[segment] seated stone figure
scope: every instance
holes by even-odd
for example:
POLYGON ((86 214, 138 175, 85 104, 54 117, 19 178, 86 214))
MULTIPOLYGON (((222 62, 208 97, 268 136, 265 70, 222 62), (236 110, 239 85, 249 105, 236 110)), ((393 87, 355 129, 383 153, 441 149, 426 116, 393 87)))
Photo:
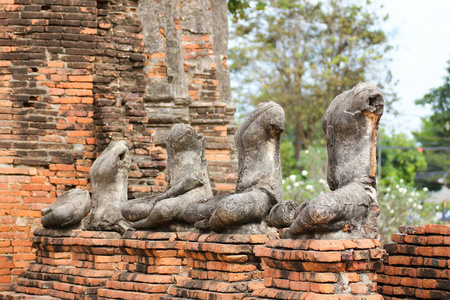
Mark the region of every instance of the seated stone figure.
POLYGON ((204 230, 211 229, 217 232, 229 232, 252 233, 260 232, 267 229, 262 222, 269 212, 271 207, 282 200, 282 189, 280 155, 280 140, 285 124, 285 115, 282 107, 273 102, 262 103, 252 112, 246 118, 238 130, 235 137, 239 156, 238 167, 238 179, 235 193, 217 196, 197 204, 192 205, 185 213, 185 218, 188 222, 195 223, 195 227, 204 230))
POLYGON ((45 208, 41 210, 41 216, 42 214, 41 222, 44 227, 52 229, 63 229, 74 228, 78 226, 83 218, 89 213, 91 202, 89 192, 78 189, 73 189, 64 193, 51 204, 45 208))
POLYGON ((122 233, 131 228, 130 224, 123 218, 120 211, 122 204, 127 201, 128 172, 131 162, 127 146, 124 141, 117 142, 113 141, 108 146, 99 156, 95 161, 91 168, 89 175, 92 185, 92 207, 89 216, 83 219, 82 228, 86 230, 114 231, 122 233))
POLYGON ((171 225, 179 225, 179 223, 184 223, 183 212, 193 203, 203 199, 212 197, 212 194, 205 153, 206 144, 204 136, 195 132, 190 126, 182 124, 175 124, 172 129, 167 141, 167 160, 168 188, 166 192, 155 196, 149 196, 128 201, 122 208, 122 214, 132 225, 135 229, 147 229, 161 227, 167 228, 171 225))
POLYGON ((285 226, 291 226, 288 230, 284 232, 284 237, 323 238, 339 239, 348 238, 373 238, 377 237, 376 221, 379 211, 376 187, 376 133, 380 118, 383 112, 384 102, 382 94, 376 86, 367 82, 359 84, 352 89, 337 96, 331 103, 322 120, 322 128, 326 136, 328 153, 328 183, 332 192, 321 195, 297 207, 291 202, 281 203, 272 209, 270 223, 285 226))

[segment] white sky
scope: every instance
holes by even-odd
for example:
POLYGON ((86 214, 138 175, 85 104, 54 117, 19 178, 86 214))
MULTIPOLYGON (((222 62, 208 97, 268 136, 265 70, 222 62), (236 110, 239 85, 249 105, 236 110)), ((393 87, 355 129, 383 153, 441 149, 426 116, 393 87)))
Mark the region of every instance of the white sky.
POLYGON ((397 33, 391 42, 399 48, 392 55, 393 61, 390 67, 394 77, 399 83, 395 89, 400 99, 395 107, 401 114, 395 117, 386 113, 381 120, 381 124, 388 129, 394 128, 396 132, 409 132, 420 129, 420 117, 429 115, 431 110, 414 104, 414 100, 419 99, 433 88, 443 85, 443 78, 446 74, 447 61, 450 60, 450 0, 378 0, 377 2, 384 5, 383 11, 389 14, 389 19, 386 23, 386 30, 397 29, 397 33))

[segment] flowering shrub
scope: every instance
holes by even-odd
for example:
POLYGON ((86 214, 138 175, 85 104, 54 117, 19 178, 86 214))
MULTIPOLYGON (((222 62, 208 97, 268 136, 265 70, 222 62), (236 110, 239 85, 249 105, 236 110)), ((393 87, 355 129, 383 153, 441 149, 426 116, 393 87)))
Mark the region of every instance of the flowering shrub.
POLYGON ((292 174, 283 179, 284 197, 285 200, 291 200, 300 203, 307 201, 309 201, 316 196, 330 191, 327 182, 327 174, 326 170, 327 166, 327 152, 325 147, 317 146, 312 146, 307 150, 301 151, 300 159, 298 164, 301 166, 302 170, 299 174, 292 174))
POLYGON ((430 223, 436 223, 435 211, 440 208, 434 203, 426 200, 430 198, 427 188, 420 189, 416 188, 411 184, 402 179, 391 178, 387 178, 378 185, 378 199, 380 206, 381 213, 378 219, 378 228, 381 235, 381 239, 385 243, 390 241, 392 233, 398 232, 399 225, 422 225, 430 223))

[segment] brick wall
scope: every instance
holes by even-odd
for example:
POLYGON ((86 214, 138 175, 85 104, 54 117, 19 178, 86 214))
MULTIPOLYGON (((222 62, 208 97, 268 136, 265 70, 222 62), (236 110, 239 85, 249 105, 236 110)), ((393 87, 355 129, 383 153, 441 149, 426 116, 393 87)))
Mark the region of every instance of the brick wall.
POLYGON ((165 138, 172 125, 179 122, 191 124, 207 138, 207 155, 215 193, 233 191, 236 178, 233 167, 234 109, 230 102, 229 78, 226 64, 227 42, 227 1, 199 1, 113 0, 109 1, 79 0, 0 0, 0 267, 0 290, 12 290, 16 278, 34 257, 31 245, 31 233, 39 224, 40 210, 65 191, 73 188, 90 189, 88 174, 92 162, 112 139, 125 139, 131 150, 133 163, 129 175, 129 197, 133 198, 146 193, 165 191, 165 138))
POLYGON ((400 233, 394 234, 392 236, 393 243, 384 245, 388 255, 385 259, 384 265, 378 277, 379 289, 379 293, 383 295, 385 299, 401 299, 405 298, 426 299, 450 299, 450 225, 443 225, 430 224, 423 226, 401 226, 399 229, 400 233))

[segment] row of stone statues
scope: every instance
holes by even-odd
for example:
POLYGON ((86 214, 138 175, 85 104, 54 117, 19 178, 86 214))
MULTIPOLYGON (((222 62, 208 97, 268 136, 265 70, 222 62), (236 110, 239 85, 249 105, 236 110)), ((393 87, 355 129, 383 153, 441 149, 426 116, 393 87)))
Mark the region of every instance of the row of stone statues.
POLYGON ((175 230, 211 230, 217 232, 250 234, 267 232, 276 228, 288 228, 283 231, 283 237, 336 239, 345 238, 373 238, 377 236, 376 221, 379 212, 378 207, 375 176, 376 160, 376 132, 384 107, 383 97, 379 89, 367 81, 336 97, 329 106, 322 120, 322 128, 326 136, 328 153, 328 183, 332 191, 299 205, 291 201, 283 201, 283 194, 280 155, 280 139, 285 127, 285 115, 282 107, 273 102, 262 103, 246 117, 235 136, 238 153, 238 178, 235 192, 213 197, 205 153, 205 138, 186 125, 174 124, 167 141, 167 166, 168 188, 164 193, 131 200, 127 200, 127 183, 130 158, 125 142, 112 142, 95 161, 89 174, 92 185, 92 206, 88 192, 77 190, 66 192, 48 207, 42 210, 42 224, 49 228, 65 228, 75 226, 81 222, 84 230, 101 230, 123 232, 136 229, 175 230))

